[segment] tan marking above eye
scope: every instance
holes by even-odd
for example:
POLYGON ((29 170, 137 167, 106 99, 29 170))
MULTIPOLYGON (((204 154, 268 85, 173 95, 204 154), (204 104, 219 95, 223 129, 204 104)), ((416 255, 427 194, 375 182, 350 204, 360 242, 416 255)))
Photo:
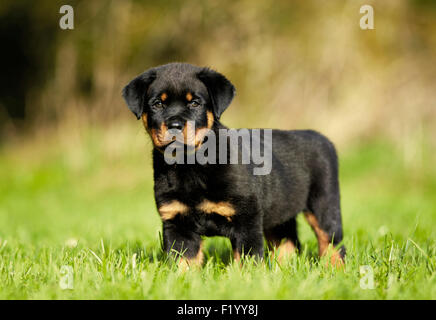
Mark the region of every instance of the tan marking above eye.
POLYGON ((207 214, 216 214, 220 215, 224 217, 229 221, 231 221, 231 218, 236 212, 233 206, 228 202, 223 201, 219 202, 212 202, 208 200, 203 200, 196 208, 199 210, 207 214))
POLYGON ((178 214, 186 214, 189 210, 189 208, 184 204, 177 200, 172 200, 171 202, 165 203, 158 208, 158 210, 162 220, 168 220, 172 219, 178 214))
POLYGON ((160 98, 162 102, 166 100, 168 97, 167 93, 162 93, 160 97, 160 98))
POLYGON ((188 102, 192 101, 193 97, 191 93, 189 91, 186 95, 186 99, 188 102))

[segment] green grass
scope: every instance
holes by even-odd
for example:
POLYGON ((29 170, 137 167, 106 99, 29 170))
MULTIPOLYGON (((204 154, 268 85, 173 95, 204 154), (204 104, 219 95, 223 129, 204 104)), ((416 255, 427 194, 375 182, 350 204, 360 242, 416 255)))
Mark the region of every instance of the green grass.
POLYGON ((182 273, 162 255, 160 244, 160 221, 153 201, 150 148, 146 146, 144 134, 137 134, 132 142, 132 131, 122 129, 110 134, 103 134, 97 130, 84 134, 78 139, 28 143, 18 147, 3 147, 0 154, 0 299, 436 299, 436 293, 436 227, 436 172, 431 155, 424 152, 419 165, 406 165, 400 152, 391 144, 380 141, 363 144, 340 152, 342 200, 345 240, 348 252, 345 270, 333 269, 317 258, 317 244, 314 236, 302 217, 298 218, 302 252, 281 264, 269 260, 264 264, 257 265, 252 261, 246 261, 242 268, 232 262, 230 242, 223 238, 210 238, 205 241, 205 266, 200 270, 192 270, 182 273), (370 266, 374 273, 374 290, 361 289, 360 266, 370 266), (60 285, 64 278, 63 266, 70 266, 73 271, 73 290, 63 290, 60 285))

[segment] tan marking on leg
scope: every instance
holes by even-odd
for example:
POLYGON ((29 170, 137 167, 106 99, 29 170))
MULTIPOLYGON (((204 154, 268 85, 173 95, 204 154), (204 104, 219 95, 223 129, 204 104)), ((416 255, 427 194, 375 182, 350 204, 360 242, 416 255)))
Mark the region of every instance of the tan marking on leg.
POLYGON ((242 268, 243 267, 243 263, 242 259, 241 254, 237 249, 233 249, 233 256, 234 262, 240 267, 238 268, 242 268))
POLYGON ((233 257, 235 261, 240 262, 241 258, 240 252, 236 249, 234 249, 233 252, 233 257))
POLYGON ((291 240, 287 239, 283 241, 280 240, 272 237, 266 236, 266 238, 268 246, 272 253, 272 257, 274 258, 277 251, 278 255, 277 258, 280 263, 284 258, 288 257, 294 253, 295 253, 296 249, 295 245, 291 240))
POLYGON ((319 254, 320 256, 324 255, 329 244, 329 241, 327 233, 320 228, 319 225, 318 221, 313 213, 305 213, 305 217, 307 221, 314 231, 317 237, 318 241, 319 254))
POLYGON ((295 252, 296 248, 294 244, 291 240, 287 240, 283 242, 276 248, 276 250, 278 253, 278 260, 281 261, 286 257, 288 257, 295 252))
POLYGON ((323 256, 327 254, 331 255, 330 258, 332 265, 337 266, 343 266, 343 260, 339 253, 332 245, 329 241, 328 235, 325 231, 320 228, 318 221, 314 214, 307 212, 304 214, 307 221, 314 231, 316 235, 318 240, 319 256, 323 256))
POLYGON ((345 264, 343 259, 340 254, 337 250, 333 248, 331 253, 330 260, 331 264, 334 266, 341 268, 343 268, 345 264))
POLYGON ((189 258, 181 257, 179 261, 179 268, 183 271, 185 271, 193 267, 201 267, 203 263, 204 258, 203 249, 203 243, 201 243, 200 246, 199 250, 196 256, 195 257, 189 258))
POLYGON ((188 102, 192 101, 193 97, 191 93, 189 91, 186 95, 186 99, 188 102))
POLYGON ((158 210, 162 220, 168 220, 172 219, 178 214, 184 214, 188 212, 189 208, 184 204, 179 201, 175 200, 171 200, 173 201, 164 204, 159 207, 158 210))
POLYGON ((168 97, 167 93, 162 93, 160 97, 161 101, 164 102, 168 97))
POLYGON ((208 214, 212 214, 214 213, 220 215, 224 217, 229 221, 231 221, 231 217, 235 214, 235 210, 232 205, 228 202, 223 201, 221 202, 212 202, 208 200, 205 200, 199 204, 196 208, 204 213, 208 214))

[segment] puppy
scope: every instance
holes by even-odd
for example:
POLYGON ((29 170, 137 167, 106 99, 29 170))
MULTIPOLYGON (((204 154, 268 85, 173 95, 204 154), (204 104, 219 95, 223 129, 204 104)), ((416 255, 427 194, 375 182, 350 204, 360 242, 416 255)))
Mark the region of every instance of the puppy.
MULTIPOLYGON (((163 245, 166 252, 179 254, 183 263, 189 266, 202 264, 202 236, 224 236, 230 238, 235 259, 247 254, 262 258, 264 251, 264 236, 271 249, 279 254, 279 258, 299 248, 296 219, 297 214, 303 213, 317 236, 320 255, 325 255, 330 247, 332 263, 342 263, 346 249, 340 244, 343 237, 341 215, 337 157, 334 146, 326 137, 312 130, 297 130, 293 131, 271 130, 272 140, 268 141, 260 136, 260 146, 270 153, 270 172, 266 174, 252 174, 257 165, 251 162, 231 164, 227 161, 170 163, 166 150, 176 144, 183 145, 184 159, 190 155, 203 152, 202 147, 213 144, 219 149, 223 142, 231 142, 229 136, 220 135, 226 128, 220 121, 220 117, 234 98, 235 88, 225 76, 213 70, 184 63, 171 63, 150 69, 133 79, 123 90, 123 95, 128 107, 143 124, 153 143, 154 192, 157 208, 163 223, 163 245), (214 139, 208 139, 208 133, 216 134, 214 139)), ((232 144, 225 152, 224 160, 229 160, 232 144)), ((254 131, 245 129, 250 135, 254 131)), ((243 147, 236 147, 240 152, 243 147)))

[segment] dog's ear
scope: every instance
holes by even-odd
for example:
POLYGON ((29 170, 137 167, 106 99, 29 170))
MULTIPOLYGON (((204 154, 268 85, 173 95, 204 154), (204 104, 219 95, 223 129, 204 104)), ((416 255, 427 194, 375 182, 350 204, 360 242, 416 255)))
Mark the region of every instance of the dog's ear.
POLYGON ((214 115, 218 120, 224 111, 230 104, 235 94, 235 88, 231 82, 223 75, 215 71, 208 68, 203 68, 197 75, 200 80, 204 83, 207 88, 212 104, 214 115))
POLYGON ((156 73, 154 69, 150 69, 138 76, 129 83, 122 91, 122 95, 129 109, 136 115, 137 119, 140 119, 143 112, 144 105, 147 92, 149 86, 153 81, 156 77, 156 73))

